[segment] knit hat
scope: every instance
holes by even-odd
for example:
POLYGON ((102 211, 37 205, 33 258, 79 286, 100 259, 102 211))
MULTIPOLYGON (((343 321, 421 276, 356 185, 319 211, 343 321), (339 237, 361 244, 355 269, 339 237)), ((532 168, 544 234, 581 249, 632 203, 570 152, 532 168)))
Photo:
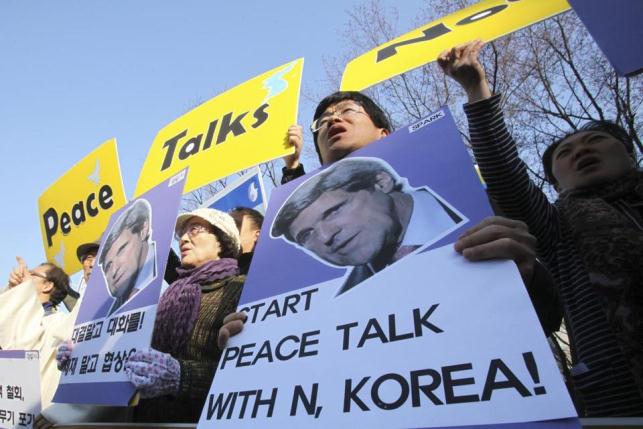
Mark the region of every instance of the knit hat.
POLYGON ((240 241, 239 232, 232 217, 226 213, 212 208, 199 208, 187 213, 180 214, 177 218, 175 229, 175 233, 181 231, 187 222, 193 217, 197 217, 204 220, 221 231, 230 238, 237 253, 240 251, 240 241))

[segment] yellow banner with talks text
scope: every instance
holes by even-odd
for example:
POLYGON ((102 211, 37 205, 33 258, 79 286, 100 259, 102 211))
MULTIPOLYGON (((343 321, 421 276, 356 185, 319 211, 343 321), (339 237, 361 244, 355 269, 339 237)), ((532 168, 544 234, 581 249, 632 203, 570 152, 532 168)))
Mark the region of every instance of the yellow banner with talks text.
POLYGON ((116 141, 112 139, 102 144, 70 169, 45 191, 39 197, 38 204, 40 224, 47 260, 61 267, 68 273, 74 273, 82 268, 76 252, 81 244, 98 241, 107 225, 112 214, 127 203, 120 170, 116 141))
POLYGON ((287 146, 287 128, 296 123, 303 59, 299 59, 269 71, 250 80, 211 99, 167 125, 156 136, 141 171, 134 195, 140 195, 185 168, 189 167, 184 193, 190 192, 213 181, 250 167, 291 153, 294 149, 287 146))
POLYGON ((566 0, 485 0, 418 28, 380 46, 350 61, 345 68, 341 84, 341 91, 361 90, 428 63, 434 61, 442 51, 475 39, 490 41, 565 11, 571 8, 566 0))

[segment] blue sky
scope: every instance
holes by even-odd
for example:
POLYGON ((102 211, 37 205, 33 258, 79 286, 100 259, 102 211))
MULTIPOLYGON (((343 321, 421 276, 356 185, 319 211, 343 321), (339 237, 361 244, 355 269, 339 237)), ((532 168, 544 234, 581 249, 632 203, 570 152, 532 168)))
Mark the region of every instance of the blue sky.
MULTIPOLYGON (((128 197, 133 193, 137 177, 153 138, 162 127, 190 109, 221 92, 274 67, 300 57, 305 57, 303 88, 309 94, 323 94, 332 90, 325 81, 323 58, 336 55, 343 49, 341 35, 348 19, 346 11, 360 2, 355 0, 299 1, 138 1, 25 1, 3 0, 0 4, 0 128, 3 167, 0 171, 0 194, 4 202, 1 226, 4 244, 0 249, 0 281, 5 281, 17 255, 23 256, 31 267, 45 260, 38 219, 37 200, 40 194, 75 163, 105 140, 117 138, 124 184, 128 197)), ((422 2, 418 0, 399 2, 388 0, 380 2, 386 7, 396 5, 400 10, 400 34, 415 28, 412 18, 422 2)), ((303 99, 300 103, 299 123, 309 124, 314 106, 303 99)))

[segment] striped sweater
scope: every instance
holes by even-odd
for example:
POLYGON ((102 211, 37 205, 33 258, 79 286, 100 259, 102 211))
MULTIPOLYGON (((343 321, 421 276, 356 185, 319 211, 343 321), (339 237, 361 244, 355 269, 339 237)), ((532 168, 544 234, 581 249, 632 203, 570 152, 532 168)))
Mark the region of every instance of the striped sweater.
POLYGON ((500 106, 500 95, 495 95, 489 99, 465 105, 464 109, 469 121, 469 130, 474 154, 490 194, 498 203, 508 217, 524 221, 538 240, 538 253, 551 272, 560 289, 573 350, 575 365, 572 369, 572 382, 574 390, 584 409, 578 412, 587 416, 643 416, 643 386, 637 386, 634 376, 608 323, 601 302, 592 289, 587 271, 572 238, 571 230, 555 204, 551 204, 543 193, 529 178, 526 166, 519 158, 515 143, 507 130, 500 106))

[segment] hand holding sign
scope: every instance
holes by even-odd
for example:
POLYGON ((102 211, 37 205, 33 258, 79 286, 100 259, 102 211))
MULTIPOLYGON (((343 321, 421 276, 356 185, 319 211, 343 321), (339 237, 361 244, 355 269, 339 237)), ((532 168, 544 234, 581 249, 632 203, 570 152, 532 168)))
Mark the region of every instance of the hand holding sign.
POLYGON ((300 125, 293 125, 288 128, 288 144, 294 147, 294 152, 291 154, 283 157, 285 165, 288 169, 295 169, 300 165, 299 160, 303 146, 303 127, 300 125))
POLYGON ((237 312, 227 315, 223 321, 224 325, 220 328, 218 336, 218 343, 219 349, 223 350, 225 348, 230 337, 236 335, 242 330, 247 319, 247 314, 244 312, 237 312))
POLYGON ((532 279, 535 261, 536 238, 529 233, 527 225, 523 222, 499 216, 490 216, 461 235, 454 246, 456 251, 460 253, 468 260, 475 261, 494 259, 512 259, 517 265, 524 283, 528 284, 532 279))
POLYGON ((128 360, 125 364, 125 370, 129 379, 139 392, 142 398, 152 398, 177 393, 179 388, 181 369, 179 361, 174 358, 169 354, 160 352, 152 348, 137 350, 128 360))
POLYGON ((484 43, 480 40, 475 40, 453 48, 444 51, 438 56, 437 60, 444 73, 452 78, 461 85, 467 94, 469 102, 473 102, 488 98, 492 95, 488 85, 484 69, 479 61, 479 56, 480 50, 484 47, 484 43))
POLYGON ((67 339, 60 344, 57 349, 56 356, 57 368, 62 371, 70 360, 73 348, 73 344, 71 339, 67 339))

